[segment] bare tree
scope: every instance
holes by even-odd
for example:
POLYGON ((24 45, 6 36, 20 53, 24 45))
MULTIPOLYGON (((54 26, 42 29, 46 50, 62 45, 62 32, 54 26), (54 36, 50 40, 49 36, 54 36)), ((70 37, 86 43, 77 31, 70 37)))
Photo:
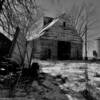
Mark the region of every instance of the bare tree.
MULTIPOLYGON (((78 6, 74 4, 71 10, 68 12, 67 13, 69 16, 69 21, 71 24, 72 30, 73 28, 76 32, 76 33, 82 40, 85 44, 85 60, 86 60, 88 59, 87 54, 87 46, 88 34, 89 30, 91 30, 95 28, 97 22, 96 13, 96 9, 94 5, 92 4, 94 3, 87 3, 83 2, 82 5, 80 5, 78 6)), ((87 89, 88 79, 88 71, 87 62, 85 65, 85 75, 86 83, 86 87, 87 89)))
POLYGON ((66 15, 65 20, 69 19, 71 25, 73 29, 77 31, 77 34, 81 37, 83 37, 87 29, 88 30, 89 30, 93 28, 94 27, 97 20, 96 17, 96 11, 95 6, 91 3, 87 3, 83 2, 83 3, 78 6, 78 5, 73 4, 72 8, 68 11, 69 10, 65 11, 65 12, 67 16, 66 15))
POLYGON ((5 33, 11 35, 9 36, 13 36, 14 32, 15 34, 16 27, 19 27, 25 34, 26 36, 26 34, 29 30, 29 29, 31 26, 32 25, 42 16, 43 16, 43 12, 42 11, 39 7, 40 6, 36 6, 35 0, 6 0, 3 5, 2 7, 3 9, 1 14, 0 15, 0 27, 2 27, 4 32, 5 33))
MULTIPOLYGON (((28 36, 26 35, 33 34, 32 31, 33 33, 34 27, 36 29, 40 23, 39 23, 38 19, 39 21, 42 17, 43 19, 44 12, 43 14, 41 7, 36 4, 35 0, 5 0, 5 2, 4 2, 2 7, 3 9, 0 15, 0 26, 3 30, 4 34, 7 34, 8 38, 14 39, 13 38, 15 33, 20 35, 16 35, 17 37, 15 38, 17 38, 15 42, 14 41, 14 46, 12 45, 13 46, 10 51, 10 54, 9 54, 11 58, 16 59, 14 60, 20 64, 24 62, 30 64, 31 55, 32 51, 32 46, 34 46, 30 44, 34 43, 32 41, 28 42, 27 43, 27 39, 26 38, 24 38, 28 36)), ((36 34, 35 32, 35 38, 36 36, 37 32, 36 34)), ((42 28, 42 25, 41 26, 42 28)))
POLYGON ((78 5, 80 6, 73 4, 73 5, 71 9, 69 10, 71 11, 65 11, 66 15, 64 18, 65 20, 69 20, 69 22, 71 26, 72 29, 75 30, 76 35, 80 37, 82 40, 83 41, 85 42, 85 55, 87 58, 87 37, 89 30, 91 30, 95 28, 97 20, 96 15, 96 7, 92 4, 94 3, 88 3, 82 2, 82 4, 78 5))

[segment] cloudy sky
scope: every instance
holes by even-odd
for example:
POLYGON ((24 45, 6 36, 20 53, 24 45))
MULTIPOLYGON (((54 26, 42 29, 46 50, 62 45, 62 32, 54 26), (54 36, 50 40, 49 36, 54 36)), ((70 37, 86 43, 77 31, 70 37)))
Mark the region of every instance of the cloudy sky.
POLYGON ((96 28, 92 28, 92 29, 88 31, 88 40, 95 39, 99 38, 100 36, 100 0, 36 0, 38 1, 38 5, 39 3, 44 10, 46 15, 49 16, 54 16, 52 17, 59 15, 61 12, 62 14, 65 9, 70 10, 71 9, 73 4, 80 5, 84 2, 82 1, 90 3, 92 2, 95 7, 96 13, 96 15, 95 15, 98 21, 97 20, 97 24, 96 22, 94 26, 96 28))

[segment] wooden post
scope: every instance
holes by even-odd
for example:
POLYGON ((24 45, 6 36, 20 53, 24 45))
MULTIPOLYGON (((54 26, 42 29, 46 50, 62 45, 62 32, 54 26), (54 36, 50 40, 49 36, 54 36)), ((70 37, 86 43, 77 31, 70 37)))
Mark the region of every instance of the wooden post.
POLYGON ((88 60, 87 53, 87 24, 85 27, 85 60, 88 60))

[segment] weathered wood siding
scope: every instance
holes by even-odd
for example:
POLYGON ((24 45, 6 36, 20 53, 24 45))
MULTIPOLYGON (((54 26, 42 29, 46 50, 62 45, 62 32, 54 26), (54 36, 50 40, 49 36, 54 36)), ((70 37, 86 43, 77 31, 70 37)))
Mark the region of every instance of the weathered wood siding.
POLYGON ((57 23, 50 28, 51 29, 46 30, 45 34, 38 39, 34 40, 34 52, 33 56, 36 58, 45 59, 43 58, 48 59, 57 59, 57 54, 58 56, 57 51, 58 41, 61 41, 70 42, 71 46, 70 51, 71 55, 70 53, 70 59, 78 59, 82 58, 82 40, 80 36, 78 36, 75 30, 70 30, 70 29, 66 27, 66 28, 63 27, 61 22, 57 22, 57 23))

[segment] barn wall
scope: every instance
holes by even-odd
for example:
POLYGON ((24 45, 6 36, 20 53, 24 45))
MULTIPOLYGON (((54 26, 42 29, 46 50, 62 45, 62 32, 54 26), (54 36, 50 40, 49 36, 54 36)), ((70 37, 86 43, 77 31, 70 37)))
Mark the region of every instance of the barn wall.
POLYGON ((48 59, 56 59, 57 55, 57 44, 55 40, 39 39, 37 40, 35 40, 34 43, 34 48, 33 57, 35 58, 47 60, 48 59))
POLYGON ((82 44, 80 43, 76 43, 72 42, 71 45, 71 58, 74 59, 82 59, 82 44))
MULTIPOLYGON (((34 41, 34 48, 33 57, 38 59, 49 60, 47 59, 56 60, 58 59, 58 48, 57 50, 58 46, 58 41, 57 40, 45 39, 38 39, 34 41)), ((82 57, 82 45, 83 44, 79 43, 70 42, 71 46, 70 50, 70 54, 68 55, 70 55, 70 59, 81 59, 82 57)), ((67 42, 69 41, 65 41, 63 42, 67 42)))

